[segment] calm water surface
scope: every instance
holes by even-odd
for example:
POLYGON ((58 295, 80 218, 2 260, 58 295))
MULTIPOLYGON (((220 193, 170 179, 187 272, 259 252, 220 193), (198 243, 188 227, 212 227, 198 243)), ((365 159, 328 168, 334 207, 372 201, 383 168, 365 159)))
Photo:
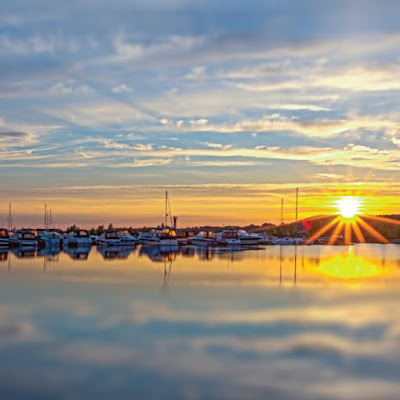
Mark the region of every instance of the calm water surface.
POLYGON ((17 250, 0 254, 0 399, 7 399, 272 399, 398 399, 400 395, 400 245, 355 245, 351 246, 274 246, 242 250, 184 248, 177 252, 164 252, 156 247, 100 250, 94 247, 89 252, 79 249, 66 252, 17 250))

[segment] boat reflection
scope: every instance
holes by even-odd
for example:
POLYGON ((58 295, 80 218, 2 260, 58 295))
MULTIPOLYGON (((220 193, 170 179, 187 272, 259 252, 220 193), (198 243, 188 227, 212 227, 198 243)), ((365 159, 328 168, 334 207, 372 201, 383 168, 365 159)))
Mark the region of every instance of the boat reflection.
POLYGON ((76 260, 87 260, 89 254, 91 250, 91 247, 64 247, 63 251, 68 254, 71 259, 76 260))
POLYGON ((106 247, 98 247, 97 251, 102 255, 105 260, 113 260, 120 259, 122 260, 127 259, 132 252, 135 248, 135 246, 110 246, 106 247))
POLYGON ((58 256, 60 252, 60 248, 55 246, 56 247, 47 247, 47 246, 45 247, 37 250, 37 256, 45 256, 43 257, 49 256, 53 257, 54 256, 58 256))
POLYGON ((155 262, 166 262, 173 261, 175 260, 178 253, 178 251, 170 251, 169 252, 168 247, 160 246, 141 246, 140 250, 139 251, 139 256, 143 256, 144 255, 148 256, 151 261, 155 262))
POLYGON ((8 248, 1 248, 0 246, 0 262, 3 261, 7 261, 8 257, 8 248))
POLYGON ((11 251, 17 258, 34 258, 36 255, 36 249, 37 248, 28 246, 29 247, 22 247, 12 248, 11 251))

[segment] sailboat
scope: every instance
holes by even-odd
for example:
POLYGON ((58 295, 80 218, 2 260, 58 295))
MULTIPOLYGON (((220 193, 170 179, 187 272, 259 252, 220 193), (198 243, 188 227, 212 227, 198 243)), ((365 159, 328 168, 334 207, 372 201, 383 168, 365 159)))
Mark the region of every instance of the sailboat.
POLYGON ((154 233, 156 237, 160 238, 160 244, 163 246, 174 247, 178 247, 178 243, 176 231, 176 217, 174 217, 174 223, 172 221, 172 216, 170 204, 168 194, 168 190, 165 193, 165 217, 164 226, 160 228, 156 228, 154 233), (173 228, 168 226, 168 218, 171 225, 173 224, 173 228))
POLYGON ((281 229, 280 238, 275 239, 275 244, 280 245, 297 245, 302 243, 302 239, 298 238, 297 235, 297 225, 298 205, 298 188, 296 188, 296 211, 295 232, 295 237, 283 237, 283 199, 282 197, 281 204, 281 229))
POLYGON ((173 248, 178 248, 179 244, 177 239, 176 228, 176 222, 177 218, 174 217, 173 227, 168 226, 168 219, 172 226, 172 217, 168 194, 167 190, 165 193, 165 220, 162 227, 158 227, 153 229, 149 232, 143 233, 139 233, 138 239, 139 243, 144 244, 149 244, 160 245, 164 247, 173 248))

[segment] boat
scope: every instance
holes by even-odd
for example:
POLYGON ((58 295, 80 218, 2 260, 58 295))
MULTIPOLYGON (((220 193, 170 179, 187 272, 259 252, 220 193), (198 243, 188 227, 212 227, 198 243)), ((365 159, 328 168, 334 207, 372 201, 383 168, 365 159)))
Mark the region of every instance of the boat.
POLYGON ((139 232, 138 239, 138 243, 141 244, 160 244, 161 241, 159 237, 155 236, 153 232, 139 232))
POLYGON ((60 245, 61 239, 59 233, 58 233, 54 231, 52 232, 44 232, 41 237, 41 239, 46 247, 59 247, 60 245))
POLYGON ((89 235, 89 231, 81 229, 76 229, 76 230, 69 232, 68 235, 64 236, 63 242, 63 246, 72 247, 88 247, 92 245, 92 240, 89 235))
POLYGON ((106 231, 96 239, 99 246, 135 246, 138 240, 137 237, 131 235, 128 230, 124 229, 118 229, 115 228, 106 230, 106 231))
POLYGON ((160 239, 160 243, 159 244, 163 246, 171 246, 175 247, 179 246, 175 229, 167 227, 163 228, 157 228, 153 230, 154 235, 160 239))
POLYGON ((1 228, 0 231, 0 247, 9 247, 10 243, 10 238, 9 233, 7 229, 1 228))
POLYGON ((215 233, 210 231, 201 231, 196 235, 191 238, 191 244, 198 246, 212 246, 217 244, 217 239, 215 233))
POLYGON ((178 241, 179 245, 186 245, 191 244, 192 241, 196 234, 193 230, 189 229, 178 230, 176 240, 178 241))
POLYGON ((32 229, 20 229, 10 236, 10 244, 12 244, 21 247, 35 247, 35 249, 38 245, 36 230, 32 229))
POLYGON ((238 236, 242 245, 258 245, 261 239, 261 237, 256 233, 249 233, 244 230, 239 230, 238 232, 238 236))
POLYGON ((150 244, 154 245, 171 246, 175 247, 180 246, 177 239, 175 230, 171 228, 155 228, 148 232, 140 232, 138 238, 138 243, 147 245, 150 244))
POLYGON ((275 240, 275 244, 278 245, 298 245, 303 243, 303 239, 301 238, 287 237, 284 237, 280 238, 276 238, 275 240))
POLYGON ((234 230, 225 230, 217 234, 217 241, 218 245, 223 245, 221 246, 230 245, 241 245, 241 241, 238 234, 238 231, 234 230))

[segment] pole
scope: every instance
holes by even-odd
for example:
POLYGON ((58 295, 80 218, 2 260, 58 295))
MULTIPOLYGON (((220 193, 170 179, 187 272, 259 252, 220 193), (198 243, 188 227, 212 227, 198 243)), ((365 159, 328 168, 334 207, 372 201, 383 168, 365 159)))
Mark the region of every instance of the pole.
POLYGON ((9 208, 8 223, 8 230, 11 231, 12 229, 12 214, 11 203, 9 203, 9 208))
POLYGON ((167 209, 168 197, 168 193, 166 190, 165 195, 165 227, 167 227, 167 215, 168 217, 167 209))
POLYGON ((282 239, 283 233, 283 203, 284 199, 282 197, 281 202, 281 223, 280 236, 282 239))
MULTIPOLYGON (((296 208, 295 225, 295 237, 297 240, 297 229, 298 213, 298 188, 296 188, 296 208)), ((296 239, 296 243, 297 245, 297 241, 296 239)))

